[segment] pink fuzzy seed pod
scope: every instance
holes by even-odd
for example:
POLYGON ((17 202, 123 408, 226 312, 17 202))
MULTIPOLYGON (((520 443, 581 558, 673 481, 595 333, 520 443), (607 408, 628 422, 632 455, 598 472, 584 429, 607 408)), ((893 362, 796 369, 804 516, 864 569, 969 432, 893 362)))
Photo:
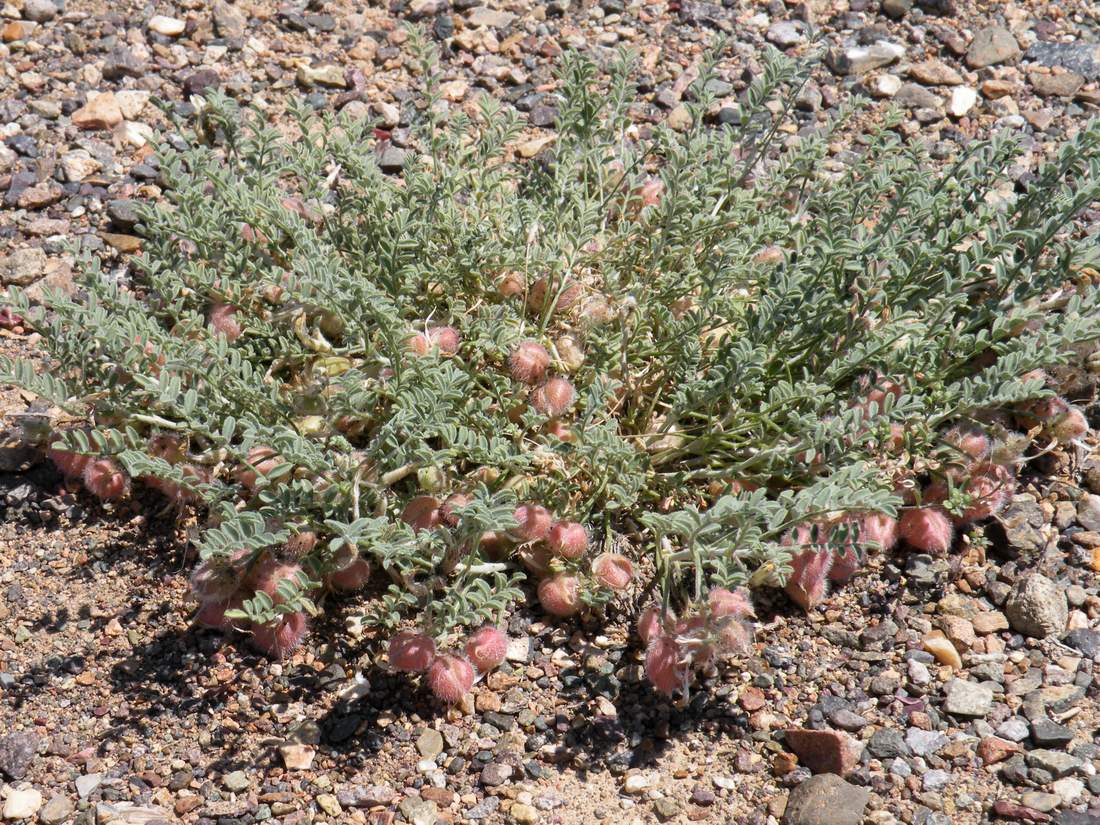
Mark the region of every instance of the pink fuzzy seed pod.
POLYGON ((308 623, 306 615, 300 611, 286 615, 268 624, 253 627, 250 641, 253 647, 262 653, 274 659, 283 659, 301 644, 308 631, 308 623))
POLYGON ((576 434, 570 427, 558 419, 551 419, 544 428, 545 433, 565 443, 572 443, 576 441, 576 434))
POLYGON ((533 313, 541 313, 548 304, 556 299, 554 313, 568 311, 578 302, 582 295, 581 286, 573 281, 560 290, 560 282, 556 279, 552 280, 546 277, 541 277, 531 284, 527 299, 528 309, 533 313))
POLYGON ((896 519, 887 515, 878 513, 871 513, 863 516, 861 521, 860 540, 864 542, 874 542, 884 552, 892 550, 898 541, 898 525, 896 519))
POLYGON ((990 462, 986 462, 972 467, 964 489, 971 498, 971 502, 961 515, 951 519, 957 524, 963 524, 984 519, 997 514, 1005 507, 1016 488, 1016 480, 1012 471, 1003 465, 990 462))
POLYGON ((655 206, 659 204, 665 187, 663 181, 658 178, 650 178, 637 189, 637 196, 640 198, 642 207, 655 206))
POLYGON ((944 441, 957 450, 967 459, 980 460, 988 456, 991 445, 989 437, 979 428, 972 425, 960 424, 948 430, 944 435, 944 441))
POLYGON ((538 504, 527 502, 516 507, 513 513, 514 519, 518 522, 517 526, 509 530, 509 534, 515 541, 524 543, 539 541, 547 537, 553 524, 553 518, 550 512, 544 507, 538 504))
POLYGON ((950 518, 944 509, 936 504, 905 510, 899 521, 899 536, 916 549, 931 553, 946 553, 952 545, 954 532, 950 518))
POLYGON ((735 591, 731 591, 725 588, 716 587, 711 589, 708 595, 708 604, 711 617, 723 617, 730 616, 740 619, 756 616, 748 591, 744 588, 739 588, 735 591))
POLYGON ((463 657, 450 654, 442 654, 432 662, 428 672, 427 680, 433 694, 440 700, 448 704, 455 704, 472 689, 475 678, 475 671, 473 665, 463 657))
POLYGON ((523 273, 514 271, 503 274, 496 282, 496 288, 499 295, 504 298, 511 298, 522 294, 526 289, 526 280, 523 273))
POLYGON ((482 674, 502 665, 506 657, 508 645, 508 638, 505 633, 496 627, 486 626, 476 631, 467 641, 465 647, 466 656, 482 674))
POLYGON ((284 462, 278 454, 272 448, 264 446, 257 446, 250 449, 247 455, 247 464, 236 472, 237 481, 250 491, 255 491, 261 478, 265 478, 284 462))
POLYGON ((753 635, 752 627, 745 621, 731 616, 726 619, 717 631, 717 647, 723 653, 729 655, 735 655, 747 653, 752 643, 753 635))
POLYGON ((408 501, 401 515, 401 520, 413 527, 414 531, 429 530, 439 526, 442 522, 442 516, 439 499, 433 496, 416 496, 408 501))
POLYGON ((161 459, 172 465, 180 463, 185 459, 186 453, 179 437, 174 435, 161 433, 151 437, 148 442, 147 450, 150 456, 161 459))
POLYGON ((409 351, 418 356, 427 356, 431 351, 431 343, 427 335, 419 333, 411 334, 406 343, 406 347, 409 351))
POLYGON ((285 580, 290 580, 297 584, 302 569, 299 565, 283 563, 270 556, 261 561, 254 569, 249 577, 249 583, 255 591, 261 591, 268 595, 275 604, 281 604, 284 600, 278 591, 279 584, 285 580))
POLYGON ((447 497, 444 501, 440 509, 440 516, 443 523, 450 528, 454 528, 458 526, 460 518, 456 510, 469 504, 473 501, 472 497, 463 493, 454 493, 447 497))
POLYGON ((427 335, 429 343, 438 350, 440 355, 444 357, 451 357, 457 354, 461 341, 460 334, 451 326, 438 326, 429 329, 427 335))
POLYGON ((370 579, 371 571, 371 565, 367 559, 359 558, 347 566, 331 574, 328 578, 328 583, 331 589, 340 592, 349 592, 358 590, 365 586, 370 579))
POLYGON ((903 390, 902 386, 898 383, 889 379, 879 378, 874 386, 868 390, 866 397, 868 402, 874 402, 877 406, 880 413, 883 406, 887 395, 893 395, 896 401, 902 396, 903 390))
POLYGON ((551 358, 546 348, 532 340, 525 340, 516 347, 509 357, 509 365, 510 373, 513 379, 522 383, 534 386, 541 382, 550 364, 551 358))
POLYGON ((216 303, 211 308, 208 315, 208 324, 219 334, 224 335, 230 343, 235 341, 242 335, 242 329, 236 317, 237 312, 235 307, 224 303, 216 303))
POLYGON ((670 696, 684 683, 685 670, 680 661, 681 657, 680 647, 673 638, 667 635, 660 635, 649 644, 645 658, 645 670, 647 678, 658 691, 670 696))
POLYGON ((208 601, 201 604, 199 609, 195 615, 194 620, 203 626, 212 629, 224 629, 228 626, 228 621, 225 616, 225 612, 229 609, 229 603, 226 601, 208 601))
POLYGON ((240 572, 222 560, 207 560, 198 565, 192 573, 190 579, 191 591, 195 598, 201 602, 220 601, 224 602, 233 596, 239 588, 240 582, 240 572))
POLYGON ((667 623, 662 613, 662 607, 654 604, 647 607, 642 611, 637 620, 637 632, 643 643, 647 645, 663 632, 666 624, 674 622, 675 618, 674 614, 670 614, 667 618, 667 623))
POLYGON ((317 533, 311 530, 304 530, 291 536, 285 543, 286 554, 290 557, 295 559, 299 559, 303 558, 314 550, 318 542, 318 537, 317 533))
POLYGON ((388 654, 391 666, 400 671, 409 672, 422 672, 427 670, 436 656, 436 645, 434 640, 426 634, 413 631, 402 631, 391 638, 388 644, 388 654))
POLYGON ((67 479, 76 479, 82 476, 86 467, 93 461, 93 456, 81 454, 69 451, 51 449, 46 453, 50 460, 67 479))
POLYGON ((603 553, 592 562, 592 571, 599 584, 609 589, 620 591, 628 587, 633 580, 634 576, 633 565, 627 557, 616 553, 603 553))
POLYGON ((1070 405, 1066 411, 1051 422, 1047 422, 1044 428, 1047 434, 1061 444, 1067 444, 1088 434, 1090 429, 1087 419, 1082 411, 1075 406, 1070 405))
POLYGON ((828 549, 814 550, 808 548, 791 559, 792 572, 785 585, 785 591, 792 600, 806 611, 810 610, 826 598, 828 590, 828 575, 834 559, 833 552, 828 549))
POLYGON ((564 378, 556 377, 549 380, 533 392, 531 396, 531 403, 537 412, 548 417, 558 417, 569 411, 575 402, 576 392, 571 382, 564 378))
POLYGON ((584 526, 575 522, 562 521, 555 524, 551 527, 546 539, 546 543, 551 552, 560 557, 573 560, 582 557, 588 548, 589 538, 584 526))
POLYGON ((830 581, 836 584, 843 584, 848 582, 858 571, 860 567, 860 560, 859 555, 855 547, 849 545, 835 551, 832 564, 829 570, 828 577, 830 581))
POLYGON ((130 489, 130 480, 128 476, 116 462, 107 458, 100 458, 89 463, 84 469, 82 478, 85 486, 90 492, 101 500, 108 501, 118 500, 128 494, 130 489))
POLYGON ((566 573, 559 573, 543 579, 538 585, 537 592, 540 604, 547 613, 560 618, 568 618, 577 614, 581 608, 580 587, 580 581, 577 576, 566 573))

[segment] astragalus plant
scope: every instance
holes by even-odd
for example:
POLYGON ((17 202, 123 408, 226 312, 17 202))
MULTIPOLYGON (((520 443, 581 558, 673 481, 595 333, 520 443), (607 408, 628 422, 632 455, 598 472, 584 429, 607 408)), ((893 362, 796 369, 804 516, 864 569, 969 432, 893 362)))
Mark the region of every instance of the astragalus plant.
POLYGON ((2 374, 87 424, 51 433, 56 464, 106 499, 149 485, 205 520, 193 584, 203 622, 243 630, 265 652, 283 656, 301 640, 323 594, 354 589, 366 624, 401 633, 390 642, 393 667, 423 673, 442 699, 454 702, 476 678, 471 659, 499 662, 508 641, 493 630, 517 601, 533 595, 553 617, 604 616, 611 601, 640 606, 650 674, 663 691, 686 685, 692 669, 750 645, 753 604, 743 586, 779 585, 807 609, 852 575, 873 545, 947 552, 962 524, 997 514, 1028 454, 1084 435, 1081 412, 1052 393, 1041 370, 1100 335, 1093 247, 1073 237, 1073 218, 1099 194, 1100 126, 1085 126, 1022 187, 1007 178, 1017 148, 1007 136, 970 146, 955 164, 937 173, 919 146, 898 141, 890 121, 863 132, 849 163, 829 154, 837 129, 853 127, 852 109, 815 134, 789 141, 789 113, 803 70, 774 53, 743 98, 738 124, 710 125, 706 74, 692 89, 694 125, 682 132, 631 123, 627 59, 603 70, 577 54, 562 59, 557 137, 536 155, 515 114, 484 98, 477 113, 447 112, 437 95, 431 56, 423 58, 424 97, 413 106, 403 169, 384 172, 378 161, 391 136, 366 122, 297 107, 290 136, 217 94, 182 133, 188 148, 159 153, 166 198, 145 208, 132 280, 115 280, 87 259, 79 296, 51 295, 39 309, 17 294, 13 302, 42 334, 56 370, 5 362, 2 374), (463 656, 461 637, 478 631, 471 650, 492 643, 492 654, 463 656))

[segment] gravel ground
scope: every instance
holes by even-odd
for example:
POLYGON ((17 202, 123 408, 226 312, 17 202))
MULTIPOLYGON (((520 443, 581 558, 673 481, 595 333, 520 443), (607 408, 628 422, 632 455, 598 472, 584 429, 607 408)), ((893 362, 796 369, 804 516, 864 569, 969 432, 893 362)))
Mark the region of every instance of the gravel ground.
MULTIPOLYGON (((1100 654, 1100 453, 1093 447, 1044 457, 999 522, 988 526, 989 548, 967 544, 947 560, 911 554, 874 558, 857 580, 807 617, 778 594, 762 593, 753 655, 708 678, 687 706, 671 706, 640 681, 641 652, 625 626, 586 628, 548 624, 533 610, 513 617, 510 661, 477 687, 468 705, 446 711, 386 668, 377 639, 343 632, 347 604, 333 606, 300 653, 278 665, 256 656, 236 638, 192 629, 187 594, 186 524, 173 524, 152 497, 105 512, 8 437, 0 455, 0 741, 1 817, 14 822, 361 823, 503 822, 550 823, 697 821, 822 825, 1014 821, 1100 825, 1097 658, 1100 654)), ((103 3, 98 0, 10 0, 0 8, 0 238, 0 284, 71 289, 70 241, 101 253, 112 270, 138 249, 132 201, 160 196, 149 141, 170 128, 154 97, 187 114, 190 98, 213 86, 267 108, 277 123, 290 97, 304 94, 313 106, 376 119, 401 143, 402 104, 413 93, 403 23, 420 22, 443 48, 446 99, 457 108, 490 93, 528 119, 527 140, 552 134, 555 111, 553 67, 561 49, 582 48, 604 60, 622 45, 639 51, 637 122, 676 121, 706 42, 727 35, 731 50, 715 81, 718 124, 754 75, 766 43, 802 55, 820 33, 827 56, 799 101, 799 127, 810 131, 855 92, 902 108, 901 132, 926 142, 937 160, 947 161, 971 140, 1004 129, 1018 133, 1026 150, 1013 174, 1020 179, 1100 106, 1100 21, 1087 2, 1002 4, 930 0, 584 2, 477 5, 478 0, 396 0, 387 7, 339 2, 280 6, 265 2, 103 3)), ((36 340, 0 313, 0 353, 34 354, 36 340)), ((1100 426, 1094 381, 1068 375, 1074 397, 1100 426)), ((0 397, 4 415, 23 412, 30 400, 8 388, 0 397)), ((1081 231, 1097 232, 1100 213, 1090 212, 1081 231)))

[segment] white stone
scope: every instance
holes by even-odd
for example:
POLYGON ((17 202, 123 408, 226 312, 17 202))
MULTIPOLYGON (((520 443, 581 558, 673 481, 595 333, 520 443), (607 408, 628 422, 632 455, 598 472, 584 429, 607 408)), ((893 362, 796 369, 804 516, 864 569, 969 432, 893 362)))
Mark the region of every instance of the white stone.
POLYGON ((624 792, 628 794, 641 794, 651 787, 651 781, 649 777, 643 774, 632 774, 625 779, 623 786, 624 792))
POLYGON ((85 149, 76 149, 71 152, 67 152, 61 156, 62 171, 70 184, 78 184, 87 177, 100 171, 103 165, 85 149))
POLYGON ((878 76, 871 82, 869 90, 873 96, 882 98, 889 97, 893 97, 900 90, 902 83, 899 77, 895 75, 886 73, 878 76))
POLYGON ((138 118, 151 96, 151 92, 140 90, 123 90, 115 93, 115 98, 125 119, 132 120, 138 118))
POLYGON ((143 146, 153 137, 154 131, 148 124, 132 121, 125 121, 115 129, 114 134, 120 141, 139 148, 143 146))
POLYGON ((13 820, 29 819, 35 815, 43 803, 42 793, 31 787, 26 787, 22 789, 9 789, 7 798, 4 803, 2 814, 4 819, 13 820))
POLYGON ((948 112, 952 117, 959 118, 965 115, 973 108, 977 101, 978 96, 976 90, 970 87, 964 86, 958 86, 953 89, 948 106, 948 112))
POLYGON ((1064 805, 1069 805, 1075 802, 1081 795, 1084 791, 1085 787, 1084 783, 1080 780, 1072 777, 1066 777, 1055 781, 1052 785, 1052 789, 1055 794, 1060 797, 1064 805))
POLYGON ((161 15, 156 15, 149 20, 148 26, 150 30, 161 35, 171 37, 175 37, 183 33, 186 26, 185 21, 179 19, 161 15))

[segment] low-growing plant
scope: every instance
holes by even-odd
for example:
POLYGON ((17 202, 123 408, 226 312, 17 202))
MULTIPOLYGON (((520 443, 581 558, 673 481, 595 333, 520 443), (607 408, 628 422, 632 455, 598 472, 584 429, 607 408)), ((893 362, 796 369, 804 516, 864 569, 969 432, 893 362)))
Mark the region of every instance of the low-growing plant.
POLYGON ((730 125, 712 126, 709 67, 689 91, 691 126, 683 132, 631 122, 630 62, 623 56, 604 73, 580 54, 563 57, 554 142, 532 159, 516 115, 483 96, 476 109, 445 111, 431 54, 421 50, 425 96, 404 112, 416 125, 402 140, 366 122, 297 105, 289 135, 216 92, 158 155, 165 198, 142 210, 143 251, 121 279, 83 255, 80 295, 48 294, 41 308, 15 290, 13 306, 42 336, 55 368, 4 360, 1 376, 42 396, 85 426, 54 431, 47 446, 60 471, 113 500, 140 479, 206 518, 193 585, 203 623, 244 628, 263 652, 282 657, 300 642, 326 593, 354 591, 366 622, 391 633, 389 664, 425 677, 440 699, 454 703, 502 653, 494 625, 531 592, 553 618, 605 614, 610 600, 656 590, 640 621, 650 679, 663 692, 686 688, 693 672, 751 644, 752 602, 744 586, 783 586, 807 610, 856 573, 869 549, 948 551, 959 525, 998 513, 1032 444, 1046 450, 1082 437, 1088 422, 1035 372, 1100 336, 1094 249, 1074 238, 1073 219, 1100 194, 1100 125, 1085 126, 1020 186, 1007 176, 1018 147, 1009 136, 975 143, 938 174, 920 146, 895 137, 896 116, 862 131, 854 105, 817 130, 785 139, 804 69, 771 52, 730 125), (829 148, 842 127, 860 132, 854 153, 834 158, 829 148), (383 171, 378 156, 405 152, 401 171, 383 171))

